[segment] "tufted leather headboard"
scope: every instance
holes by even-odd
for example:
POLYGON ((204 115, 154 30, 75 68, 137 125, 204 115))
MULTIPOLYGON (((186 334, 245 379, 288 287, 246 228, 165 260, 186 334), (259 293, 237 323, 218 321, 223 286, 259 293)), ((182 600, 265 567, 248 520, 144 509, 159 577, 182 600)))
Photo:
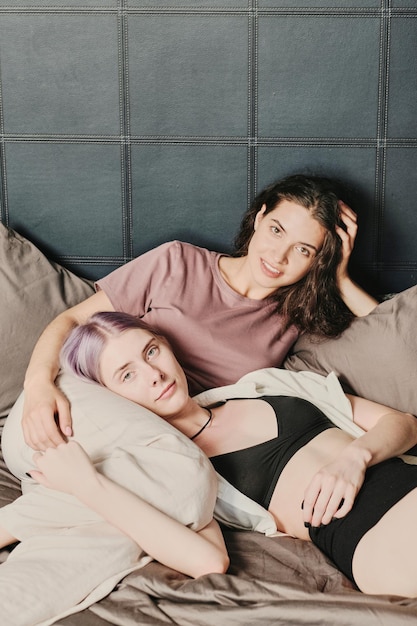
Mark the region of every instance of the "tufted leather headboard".
POLYGON ((356 279, 374 293, 397 291, 417 283, 417 221, 416 198, 417 138, 416 3, 412 0, 165 0, 0 0, 0 108, 1 220, 36 242, 46 253, 85 277, 96 278, 154 246, 175 237, 215 249, 230 250, 240 218, 254 194, 274 179, 298 171, 335 176, 352 189, 350 201, 359 214, 360 230, 353 260, 356 279))

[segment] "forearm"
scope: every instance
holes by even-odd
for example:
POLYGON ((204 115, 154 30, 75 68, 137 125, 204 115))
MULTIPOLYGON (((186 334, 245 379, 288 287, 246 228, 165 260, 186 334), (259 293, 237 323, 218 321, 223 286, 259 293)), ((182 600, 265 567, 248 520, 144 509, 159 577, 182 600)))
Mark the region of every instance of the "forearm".
POLYGON ((22 420, 22 426, 26 443, 35 450, 42 450, 59 445, 64 440, 64 436, 72 436, 72 423, 69 403, 67 399, 54 383, 59 370, 59 357, 61 348, 70 330, 76 325, 84 322, 94 313, 101 310, 113 310, 111 303, 104 292, 98 292, 79 304, 63 312, 49 324, 39 339, 34 349, 26 373, 24 384, 25 393, 22 420))
POLYGON ((40 337, 34 349, 26 372, 24 386, 27 390, 32 384, 36 385, 37 381, 48 382, 53 382, 58 374, 59 366, 59 354, 65 338, 76 323, 76 320, 71 316, 67 314, 62 314, 49 324, 40 337))
POLYGON ((229 562, 220 529, 214 521, 199 533, 195 532, 152 506, 134 494, 96 472, 94 479, 90 479, 77 488, 77 498, 133 540, 148 554, 165 565, 195 578, 204 574, 216 572, 222 573, 226 571, 229 562))
POLYGON ((54 381, 59 369, 59 354, 63 344, 68 334, 73 327, 79 324, 85 323, 89 317, 98 311, 109 311, 114 310, 109 299, 103 291, 99 291, 77 305, 63 312, 54 319, 46 328, 40 337, 33 351, 32 356, 27 369, 25 380, 25 390, 32 385, 37 385, 39 380, 41 383, 54 381))
POLYGON ((369 294, 356 283, 347 275, 344 279, 339 281, 339 287, 341 296, 347 307, 358 317, 366 316, 368 314, 378 305, 378 301, 369 294))
MULTIPOLYGON (((330 523, 333 517, 342 518, 351 510, 355 499, 364 481, 367 468, 405 452, 417 442, 417 419, 411 415, 387 409, 364 435, 351 441, 337 455, 334 460, 321 468, 315 475, 307 487, 304 496, 303 514, 304 522, 313 526, 330 523)), ((374 410, 368 421, 373 422, 378 411, 378 405, 374 405, 374 410)), ((358 402, 366 405, 369 401, 358 402)))
POLYGON ((408 451, 412 447, 417 444, 417 419, 411 414, 394 411, 385 413, 379 420, 370 430, 347 446, 345 454, 363 458, 368 468, 369 467, 389 458, 400 455, 408 451))

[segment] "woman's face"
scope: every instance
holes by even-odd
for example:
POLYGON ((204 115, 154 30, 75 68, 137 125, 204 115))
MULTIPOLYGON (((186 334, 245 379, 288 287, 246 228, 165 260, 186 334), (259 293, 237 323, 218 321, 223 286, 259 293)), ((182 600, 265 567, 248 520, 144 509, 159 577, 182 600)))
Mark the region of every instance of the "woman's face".
POLYGON ((267 297, 281 287, 296 283, 308 273, 323 244, 326 232, 325 228, 318 223, 304 207, 292 201, 282 200, 273 210, 265 215, 265 205, 255 218, 254 233, 249 244, 247 258, 251 272, 252 278, 260 289, 265 291, 263 297, 267 297))
POLYGON ((183 410, 189 399, 187 380, 183 371, 168 344, 162 339, 143 329, 130 329, 117 336, 109 338, 102 352, 100 359, 100 371, 103 383, 110 390, 152 411, 163 418, 167 418, 175 416, 183 410))

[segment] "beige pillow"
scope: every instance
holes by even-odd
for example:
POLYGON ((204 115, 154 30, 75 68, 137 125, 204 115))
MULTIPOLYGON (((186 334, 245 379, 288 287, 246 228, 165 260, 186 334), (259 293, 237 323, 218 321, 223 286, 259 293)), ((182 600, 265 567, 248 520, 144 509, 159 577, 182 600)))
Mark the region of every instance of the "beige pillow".
POLYGON ((346 391, 350 391, 359 396, 417 415, 417 285, 381 303, 367 316, 355 319, 351 325, 339 338, 318 341, 307 335, 301 336, 293 348, 293 354, 286 359, 284 367, 291 371, 309 370, 321 374, 327 374, 331 371, 335 372, 346 391))
MULTIPOLYGON (((74 439, 82 445, 99 470, 115 482, 122 485, 172 517, 197 530, 211 521, 217 492, 217 480, 213 467, 204 453, 187 437, 168 423, 148 410, 96 384, 84 382, 72 375, 64 373, 58 377, 58 385, 70 402, 73 422, 74 439)), ((33 450, 25 444, 21 424, 24 394, 22 392, 7 418, 3 432, 2 444, 4 459, 10 471, 21 480, 23 493, 28 493, 36 483, 25 475, 33 466, 33 450)), ((62 513, 68 516, 68 525, 77 525, 77 509, 71 521, 69 510, 62 513)), ((27 526, 27 519, 23 519, 22 523, 27 526)))
POLYGON ((83 300, 95 292, 92 282, 78 277, 66 269, 46 258, 39 249, 22 236, 0 223, 0 295, 1 299, 0 322, 0 416, 6 416, 22 388, 26 368, 33 348, 41 332, 56 315, 83 300))

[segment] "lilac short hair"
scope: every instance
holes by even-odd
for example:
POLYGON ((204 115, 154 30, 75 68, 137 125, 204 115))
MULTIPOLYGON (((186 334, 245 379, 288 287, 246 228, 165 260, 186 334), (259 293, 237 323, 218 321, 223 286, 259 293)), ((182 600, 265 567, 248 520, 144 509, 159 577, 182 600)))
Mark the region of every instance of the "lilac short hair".
POLYGON ((96 313, 89 318, 86 323, 75 327, 69 334, 62 347, 60 354, 61 367, 82 379, 91 382, 95 382, 103 385, 100 373, 99 363, 101 354, 109 338, 120 335, 129 329, 142 329, 159 336, 153 329, 140 319, 127 313, 106 311, 96 313))

